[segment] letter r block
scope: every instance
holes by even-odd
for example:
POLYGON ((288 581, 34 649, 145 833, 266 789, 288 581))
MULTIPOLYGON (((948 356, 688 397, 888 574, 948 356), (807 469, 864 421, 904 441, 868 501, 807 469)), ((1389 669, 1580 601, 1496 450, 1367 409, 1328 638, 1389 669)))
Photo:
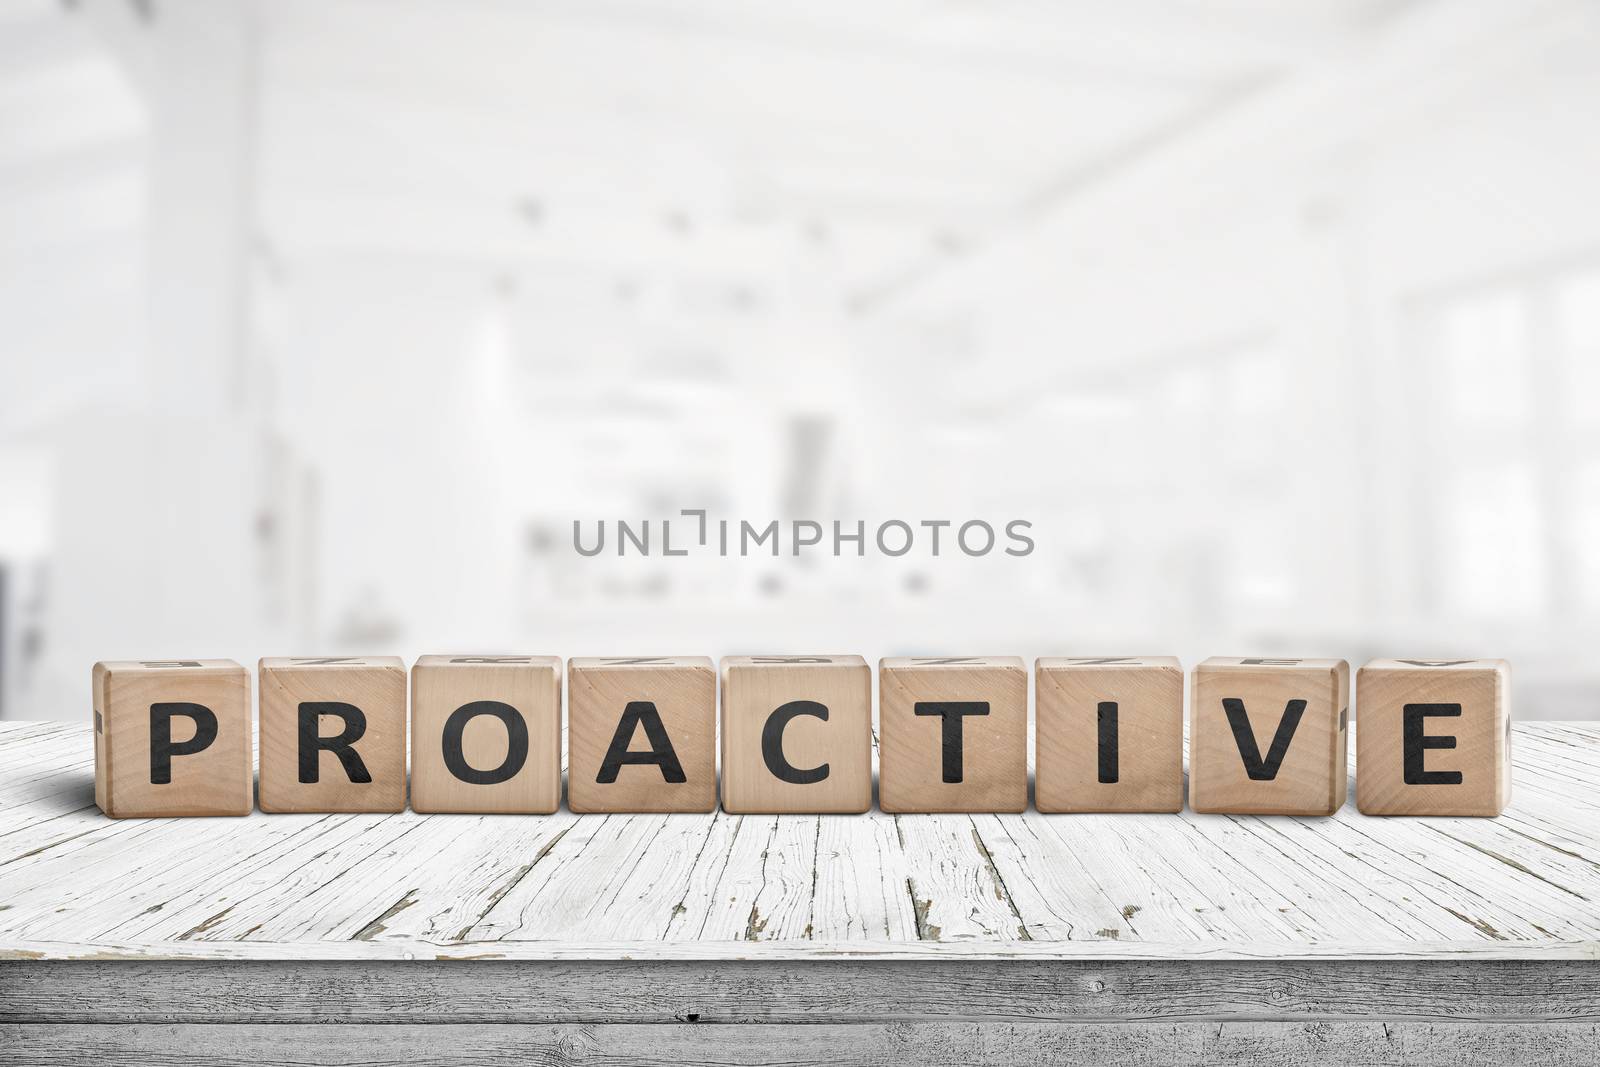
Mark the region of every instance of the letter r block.
POLYGON ((568 803, 573 812, 710 812, 716 805, 716 670, 708 657, 605 657, 568 660, 568 803))
POLYGON ((1027 670, 1019 657, 918 657, 885 659, 880 662, 880 807, 887 812, 1021 812, 1027 804, 1027 670))
POLYGON ((1510 666, 1505 660, 1410 660, 1378 659, 1361 668, 1357 681, 1357 806, 1364 815, 1498 816, 1509 801, 1512 774, 1510 754, 1510 666))
POLYGON ((722 808, 731 813, 863 813, 871 807, 871 670, 860 656, 727 656, 721 663, 722 699, 722 808))
POLYGON ((1190 756, 1190 805, 1195 812, 1309 815, 1328 815, 1342 807, 1348 791, 1347 771, 1349 666, 1344 660, 1316 659, 1212 657, 1195 668, 1191 689, 1190 756))
POLYGON ((558 810, 561 794, 560 739, 561 713, 561 661, 558 657, 517 655, 424 655, 412 667, 411 758, 411 808, 418 812, 549 814, 558 810))
POLYGON ((247 816, 253 807, 253 750, 248 671, 233 660, 161 660, 97 662, 92 673, 96 803, 108 817, 218 816, 247 816))
POLYGON ((258 669, 260 734, 260 807, 266 812, 400 812, 406 807, 407 676, 403 662, 395 657, 286 657, 261 659, 258 669))
POLYGON ((1171 656, 1040 658, 1036 664, 1036 806, 1040 812, 1178 812, 1183 807, 1183 673, 1179 661, 1171 656))

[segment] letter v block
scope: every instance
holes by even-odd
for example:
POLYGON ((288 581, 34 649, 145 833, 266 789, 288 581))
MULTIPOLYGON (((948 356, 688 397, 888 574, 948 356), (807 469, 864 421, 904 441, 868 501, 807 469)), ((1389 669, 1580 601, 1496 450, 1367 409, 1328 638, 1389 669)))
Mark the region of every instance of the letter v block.
POLYGON ((716 671, 708 657, 605 657, 570 659, 568 665, 568 802, 573 812, 710 812, 717 803, 716 756, 716 671))
POLYGON ((106 661, 95 665, 92 676, 96 803, 108 817, 243 816, 253 807, 252 726, 248 671, 233 660, 190 660, 106 661))
POLYGON ((260 805, 263 811, 285 813, 322 812, 400 812, 406 805, 407 678, 403 661, 394 657, 294 657, 262 659, 258 665, 260 736, 260 805))
POLYGON ((1347 773, 1349 667, 1344 660, 1213 657, 1195 668, 1191 690, 1190 756, 1190 806, 1198 812, 1310 815, 1329 815, 1341 807, 1348 792, 1347 773))
POLYGON ((411 762, 411 808, 418 812, 551 814, 558 809, 561 795, 560 740, 561 704, 561 661, 558 657, 519 655, 424 655, 412 667, 411 762))
POLYGON ((772 656, 726 656, 722 661, 722 807, 730 813, 863 813, 871 807, 871 672, 861 656, 772 656))
POLYGON ((887 812, 1021 812, 1027 803, 1027 670, 1019 657, 918 657, 885 659, 880 662, 880 807, 887 812))
POLYGON ((1503 660, 1408 660, 1378 659, 1361 668, 1357 681, 1357 802, 1360 812, 1370 815, 1498 816, 1508 803, 1511 789, 1509 664, 1503 660))

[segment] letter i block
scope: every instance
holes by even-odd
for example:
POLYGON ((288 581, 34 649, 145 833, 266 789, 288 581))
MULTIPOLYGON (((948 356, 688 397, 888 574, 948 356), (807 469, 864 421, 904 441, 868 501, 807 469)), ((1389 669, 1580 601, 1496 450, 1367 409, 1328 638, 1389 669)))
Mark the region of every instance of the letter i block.
POLYGON ((880 662, 880 807, 887 812, 1021 812, 1027 804, 1027 670, 1019 657, 922 657, 885 659, 880 662))
POLYGON ((1183 806, 1183 672, 1176 657, 1040 658, 1036 665, 1036 804, 1040 812, 1178 812, 1183 806))
POLYGON ((735 656, 722 659, 722 807, 730 813, 864 813, 871 807, 871 672, 860 656, 735 656))
POLYGON ((558 657, 485 655, 469 656, 426 655, 412 667, 411 761, 411 806, 416 812, 501 813, 552 813, 559 808, 561 788, 560 748, 561 662, 558 657))
POLYGON ((709 812, 716 806, 716 671, 708 657, 608 657, 569 659, 568 802, 573 812, 709 812))
POLYGON ((1498 816, 1509 802, 1512 773, 1510 754, 1510 666, 1505 660, 1408 660, 1378 659, 1361 668, 1357 682, 1357 805, 1362 813, 1372 815, 1498 816))
POLYGON ((1213 657, 1195 668, 1191 693, 1190 762, 1190 806, 1197 812, 1309 815, 1328 815, 1342 807, 1348 791, 1347 772, 1349 667, 1344 660, 1213 657))
POLYGON ((114 818, 177 816, 244 816, 252 810, 253 760, 249 677, 244 667, 230 660, 117 661, 96 663, 92 673, 96 803, 106 815, 114 818))
POLYGON ((268 812, 399 812, 406 805, 406 757, 407 681, 404 663, 396 657, 301 657, 261 659, 259 666, 260 768, 260 807, 268 812))

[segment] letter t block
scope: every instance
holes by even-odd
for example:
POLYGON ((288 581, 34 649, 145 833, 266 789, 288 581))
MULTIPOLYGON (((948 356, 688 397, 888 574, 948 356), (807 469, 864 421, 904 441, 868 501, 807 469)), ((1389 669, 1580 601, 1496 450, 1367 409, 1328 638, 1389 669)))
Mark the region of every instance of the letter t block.
POLYGON ((1361 668, 1357 681, 1357 806, 1364 815, 1498 816, 1505 808, 1511 791, 1509 664, 1503 660, 1410 660, 1378 659, 1361 668))
POLYGON ((1027 670, 1020 657, 891 657, 880 662, 880 807, 887 812, 1021 812, 1027 803, 1027 670))

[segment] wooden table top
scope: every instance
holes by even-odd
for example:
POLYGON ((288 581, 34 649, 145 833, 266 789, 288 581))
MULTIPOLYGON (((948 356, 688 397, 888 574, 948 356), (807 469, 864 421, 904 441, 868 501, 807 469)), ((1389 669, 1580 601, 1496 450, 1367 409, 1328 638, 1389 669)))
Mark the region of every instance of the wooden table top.
POLYGON ((1364 818, 1351 803, 1331 818, 1176 815, 844 815, 840 816, 630 815, 254 815, 241 819, 109 820, 94 807, 92 742, 87 727, 46 723, 0 722, 0 959, 907 959, 957 956, 996 959, 1600 958, 1600 723, 1524 723, 1514 727, 1515 785, 1510 809, 1498 819, 1364 818))

